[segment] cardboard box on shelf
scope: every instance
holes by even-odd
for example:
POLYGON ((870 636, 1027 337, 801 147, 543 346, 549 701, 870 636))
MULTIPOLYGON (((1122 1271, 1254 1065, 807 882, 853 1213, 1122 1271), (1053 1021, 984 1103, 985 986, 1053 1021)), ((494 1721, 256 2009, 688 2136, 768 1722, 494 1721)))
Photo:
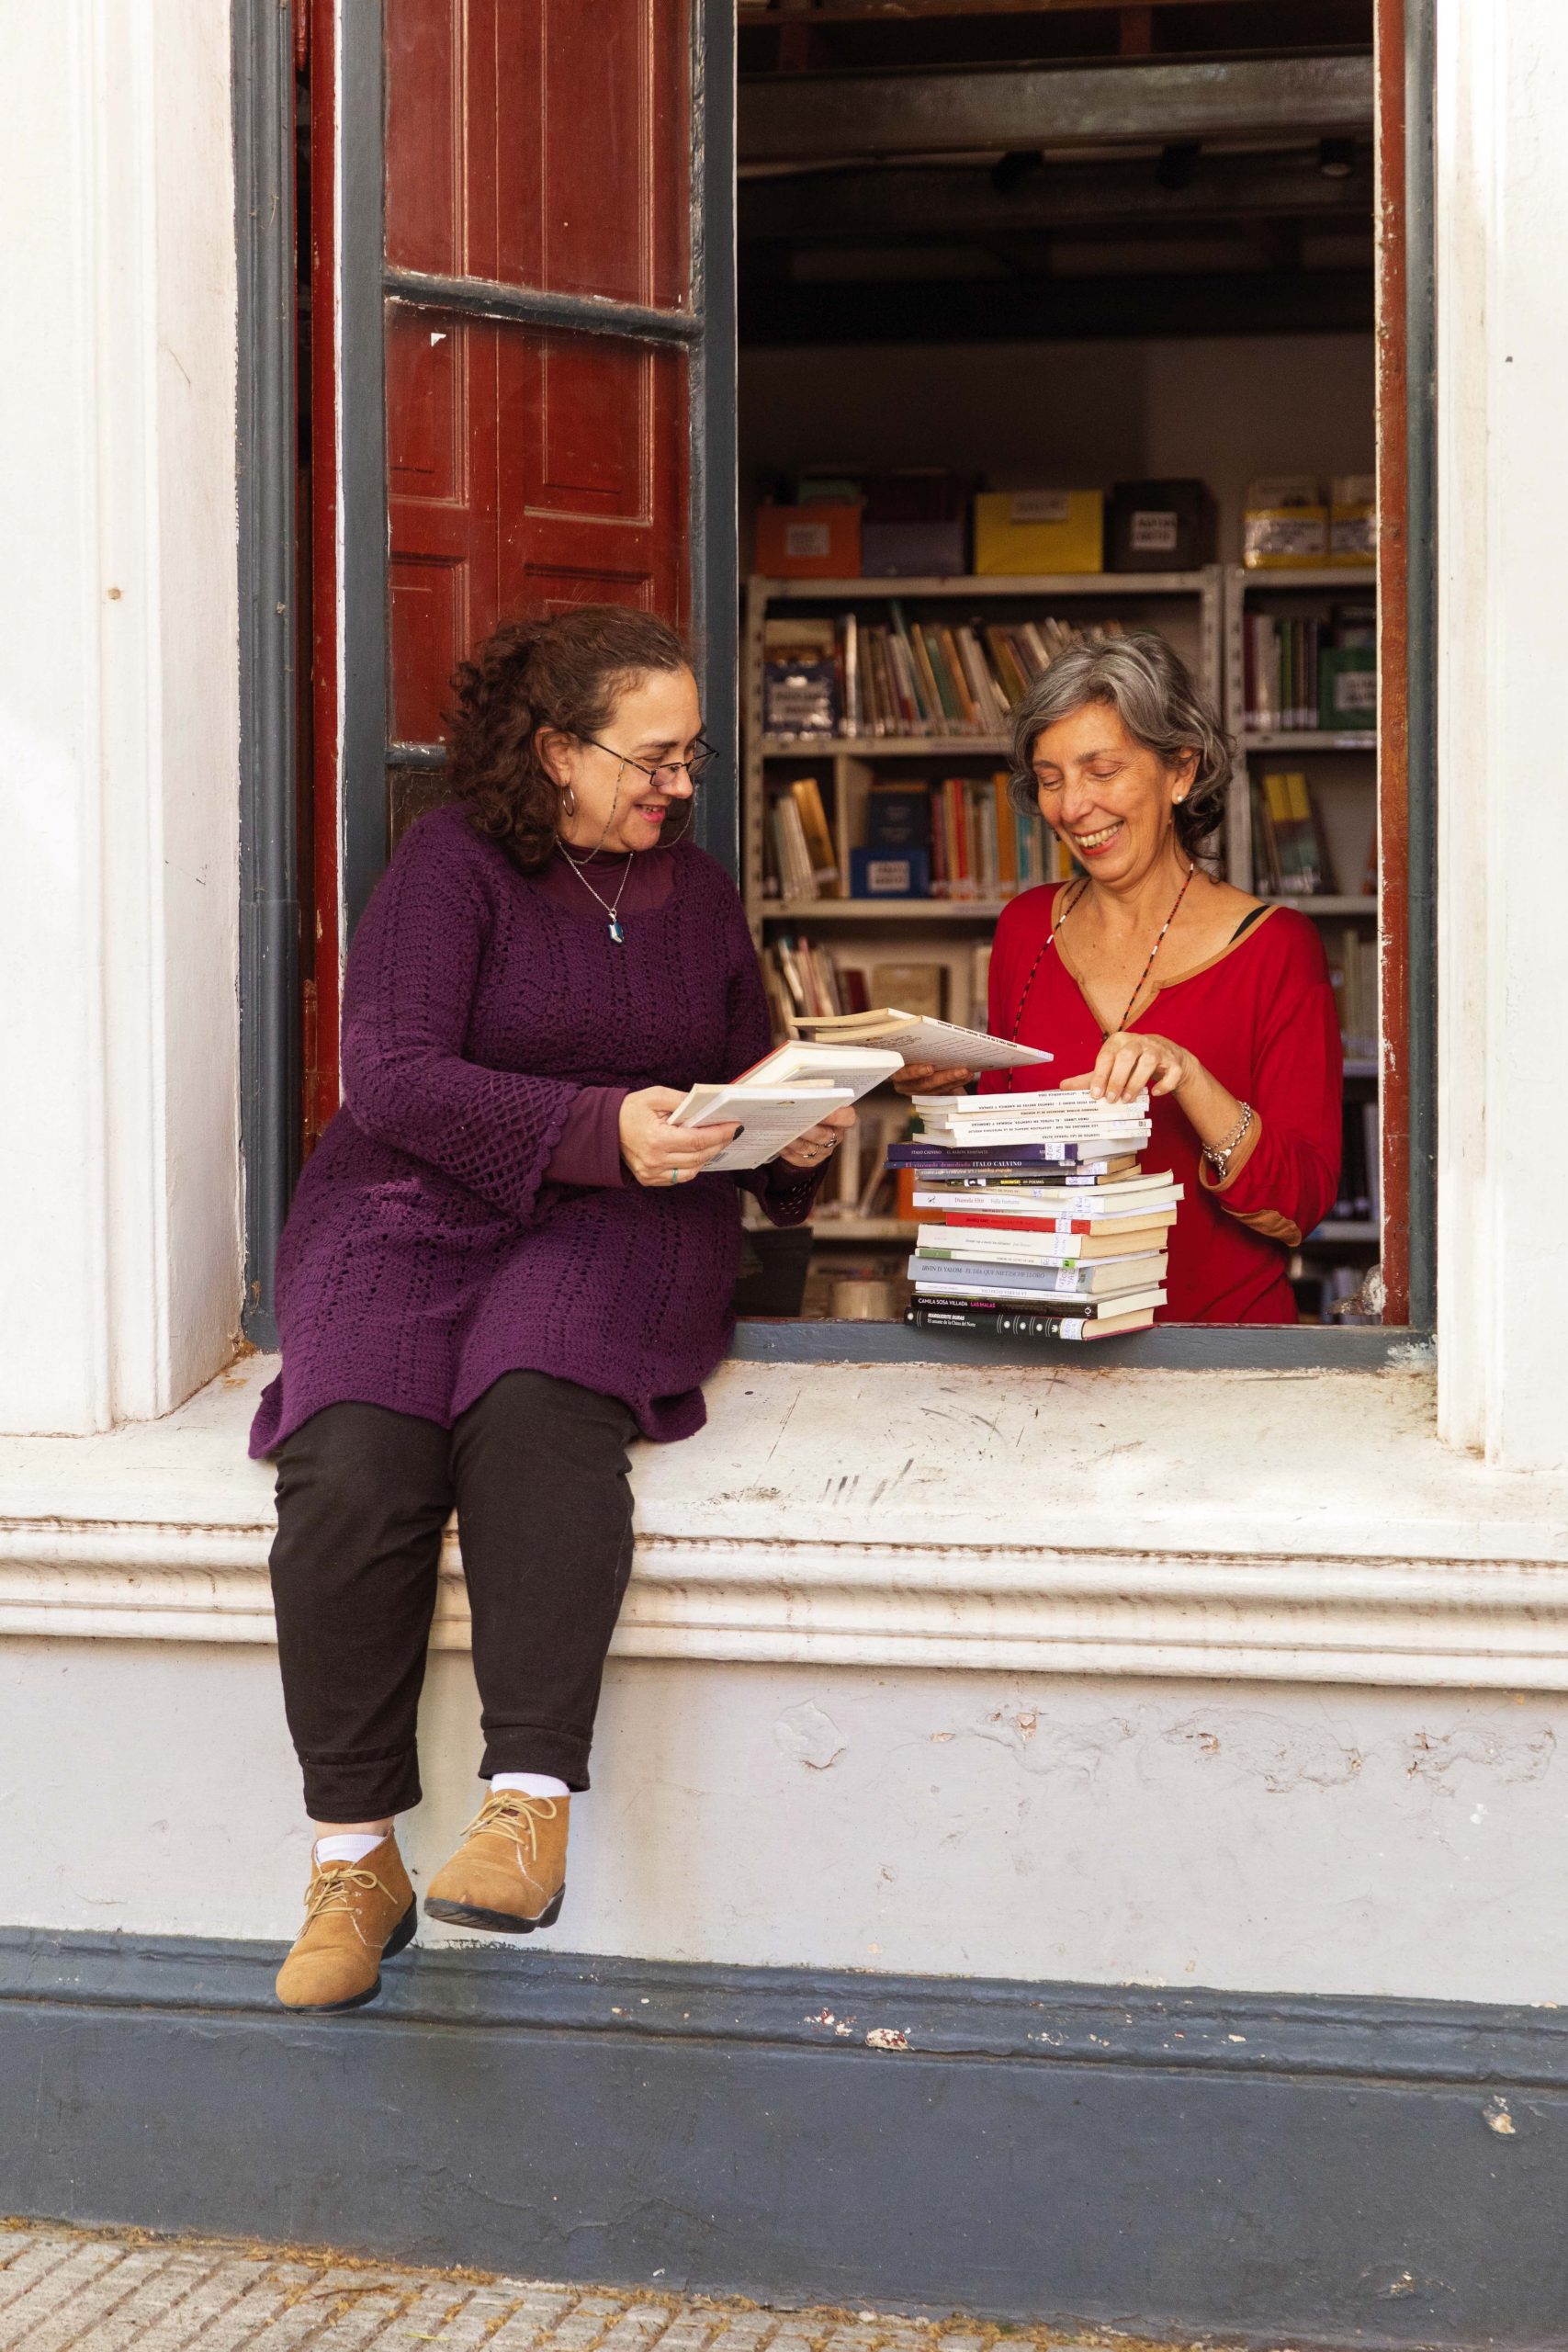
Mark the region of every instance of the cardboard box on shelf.
POLYGON ((1104 496, 1100 491, 1032 490, 981 492, 975 499, 974 566, 976 576, 1097 573, 1104 570, 1104 496))
POLYGON ((967 490, 962 480, 944 469, 910 469, 867 477, 863 521, 863 563, 864 577, 958 576, 966 569, 967 490))
POLYGON ((1327 561, 1329 511, 1315 478, 1302 476, 1259 478, 1248 485, 1244 514, 1243 562, 1247 569, 1285 570, 1322 566, 1327 561))
POLYGON ((1216 503, 1206 483, 1197 479, 1168 479, 1118 483, 1113 488, 1107 514, 1106 568, 1113 571, 1188 571, 1200 569, 1214 560, 1217 522, 1216 503))
POLYGON ((1330 483, 1329 531, 1329 562, 1336 565, 1361 566, 1375 560, 1377 541, 1376 479, 1371 474, 1335 477, 1330 483))
POLYGON ((756 511, 756 567, 765 576, 790 578, 853 578, 860 574, 862 557, 862 512, 859 505, 821 503, 795 506, 764 504, 756 511))

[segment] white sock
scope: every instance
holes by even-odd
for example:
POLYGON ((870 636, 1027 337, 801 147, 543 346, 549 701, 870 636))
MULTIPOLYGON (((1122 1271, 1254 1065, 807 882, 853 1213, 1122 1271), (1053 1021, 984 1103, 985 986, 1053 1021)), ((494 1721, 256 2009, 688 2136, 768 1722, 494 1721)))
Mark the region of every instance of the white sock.
POLYGON ((569 1798, 571 1792, 565 1781, 551 1776, 523 1772, 501 1772, 492 1775, 490 1783, 492 1793, 503 1791, 513 1791, 539 1798, 569 1798))
POLYGON ((390 1832, 359 1833, 339 1834, 317 1839, 314 1848, 314 1859, 318 1865, 334 1861, 356 1863, 380 1845, 390 1832))

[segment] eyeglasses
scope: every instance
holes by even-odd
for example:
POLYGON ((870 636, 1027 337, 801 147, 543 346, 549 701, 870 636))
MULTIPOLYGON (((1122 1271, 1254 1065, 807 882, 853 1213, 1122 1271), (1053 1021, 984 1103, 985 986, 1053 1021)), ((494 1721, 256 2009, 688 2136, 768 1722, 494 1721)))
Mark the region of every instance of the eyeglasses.
POLYGON ((625 766, 628 765, 647 776, 658 786, 661 778, 672 779, 679 775, 686 776, 694 789, 705 772, 717 756, 715 749, 699 737, 688 760, 665 762, 652 768, 593 739, 581 736, 580 741, 605 752, 625 766))

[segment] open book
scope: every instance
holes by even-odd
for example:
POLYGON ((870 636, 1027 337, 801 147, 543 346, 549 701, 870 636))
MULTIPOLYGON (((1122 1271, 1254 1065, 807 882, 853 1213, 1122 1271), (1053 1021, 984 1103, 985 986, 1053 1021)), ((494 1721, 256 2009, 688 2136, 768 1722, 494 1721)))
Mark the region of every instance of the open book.
POLYGON ((829 1110, 853 1102, 899 1069, 904 1057, 894 1051, 789 1041, 730 1082, 695 1085, 670 1115, 671 1125, 694 1127, 739 1123, 742 1131, 707 1164, 709 1171, 745 1169, 763 1165, 821 1120, 829 1110))
POLYGON ((798 1016, 794 1023, 802 1035, 817 1043, 878 1046, 897 1053, 900 1062, 929 1063, 938 1068, 991 1069, 1048 1064, 1054 1058, 1048 1052, 999 1039, 985 1032, 891 1008, 840 1016, 798 1016))

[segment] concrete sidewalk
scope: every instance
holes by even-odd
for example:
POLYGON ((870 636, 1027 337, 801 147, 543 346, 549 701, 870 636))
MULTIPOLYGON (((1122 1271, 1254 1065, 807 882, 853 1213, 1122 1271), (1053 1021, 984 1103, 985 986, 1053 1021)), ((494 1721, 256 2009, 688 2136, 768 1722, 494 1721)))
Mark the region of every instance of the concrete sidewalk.
MULTIPOLYGON (((999 2335, 1021 2352, 1065 2352, 1068 2339, 1049 2330, 913 2319, 824 2308, 782 2311, 650 2290, 607 2290, 394 2267, 299 2250, 149 2238, 140 2232, 85 2233, 48 2224, 0 2223, 0 2352, 414 2352, 427 2345, 447 2352, 988 2352, 999 2335)), ((1130 2339, 1086 2333, 1072 2343, 1113 2345, 1127 2352, 1130 2339)))

